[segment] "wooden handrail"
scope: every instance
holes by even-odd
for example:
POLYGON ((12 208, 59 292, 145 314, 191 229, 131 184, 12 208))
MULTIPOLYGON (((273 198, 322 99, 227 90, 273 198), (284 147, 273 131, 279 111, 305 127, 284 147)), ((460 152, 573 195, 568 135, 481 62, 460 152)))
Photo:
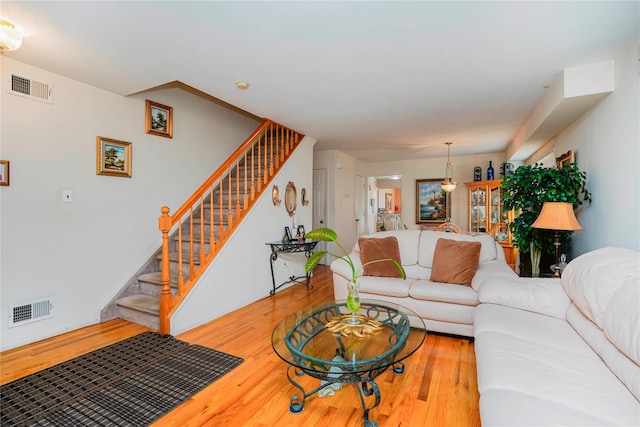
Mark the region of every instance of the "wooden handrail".
POLYGON ((258 198, 265 190, 275 175, 305 136, 270 120, 266 119, 200 187, 171 216, 168 206, 162 206, 159 221, 159 228, 162 234, 162 250, 161 273, 162 289, 160 297, 160 334, 171 334, 170 317, 237 227, 258 198), (174 298, 171 292, 171 235, 177 235, 176 248, 178 270, 174 273, 177 278, 178 290, 174 298), (185 279, 184 264, 187 264, 188 275, 185 279), (188 222, 188 231, 182 229, 188 222), (195 243, 195 239, 199 240, 199 247, 195 243), (239 176, 244 169, 244 177, 239 176))

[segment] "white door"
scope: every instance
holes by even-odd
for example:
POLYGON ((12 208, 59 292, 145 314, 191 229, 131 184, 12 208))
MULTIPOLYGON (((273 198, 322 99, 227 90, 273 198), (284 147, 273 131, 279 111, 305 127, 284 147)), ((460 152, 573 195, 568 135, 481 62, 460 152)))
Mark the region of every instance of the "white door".
POLYGON ((366 201, 367 197, 366 184, 365 177, 356 174, 355 202, 356 240, 362 235, 366 234, 366 201))
MULTIPOLYGON (((312 203, 313 211, 312 220, 313 228, 327 227, 326 220, 326 169, 313 169, 313 198, 312 203)), ((327 246, 326 242, 319 242, 316 247, 316 250, 326 250, 327 246)), ((327 264, 327 258, 326 256, 321 260, 321 264, 327 264)))

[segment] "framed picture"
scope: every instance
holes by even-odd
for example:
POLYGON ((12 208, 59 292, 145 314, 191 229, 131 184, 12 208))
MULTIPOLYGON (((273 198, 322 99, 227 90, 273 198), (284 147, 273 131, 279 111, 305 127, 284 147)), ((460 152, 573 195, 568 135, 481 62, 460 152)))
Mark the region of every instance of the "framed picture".
POLYGON ((0 160, 0 186, 9 186, 10 178, 10 169, 9 171, 10 162, 7 160, 0 160))
POLYGON ((297 229, 297 234, 299 237, 304 239, 305 237, 305 230, 303 225, 299 225, 297 229))
POLYGON ((289 242, 293 240, 293 237, 290 228, 287 226, 285 226, 285 232, 286 238, 287 238, 289 242))
POLYGON ((98 136, 96 146, 96 173, 99 175, 105 175, 131 178, 132 174, 132 144, 129 142, 122 141, 98 136))
POLYGON ((556 158, 556 165, 558 169, 562 169, 565 165, 569 165, 575 163, 575 159, 573 150, 569 150, 568 152, 556 158))
POLYGON ((385 193, 385 208, 387 211, 391 211, 392 199, 392 193, 385 193))
POLYGON ((451 217, 450 206, 450 194, 441 189, 442 178, 438 179, 420 179, 416 180, 416 224, 425 224, 442 223, 451 217))
POLYGON ((173 108, 146 99, 146 133, 169 138, 172 138, 172 121, 173 108))

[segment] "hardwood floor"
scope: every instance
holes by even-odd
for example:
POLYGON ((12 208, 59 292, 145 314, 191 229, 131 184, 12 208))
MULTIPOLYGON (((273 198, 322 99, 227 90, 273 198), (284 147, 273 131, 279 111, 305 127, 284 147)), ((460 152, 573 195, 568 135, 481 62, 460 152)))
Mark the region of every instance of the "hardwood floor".
MULTIPOLYGON (((332 279, 329 268, 319 265, 312 280, 313 290, 296 285, 178 336, 182 340, 216 349, 244 358, 244 363, 156 422, 152 426, 246 426, 265 427, 288 426, 362 426, 362 407, 354 385, 347 385, 331 397, 320 398, 315 395, 307 399, 304 410, 299 414, 291 414, 288 409, 290 397, 298 392, 286 379, 286 364, 272 351, 270 338, 273 327, 288 314, 311 304, 333 299, 332 279)), ((381 395, 381 402, 369 415, 381 426, 480 426, 474 346, 469 340, 429 334, 421 348, 405 361, 405 374, 397 375, 388 370, 376 379, 381 395)), ((26 346, 0 353, 0 384, 5 383, 149 329, 121 320, 115 320, 84 328, 26 346)), ((312 385, 314 380, 304 376, 302 383, 312 385)))

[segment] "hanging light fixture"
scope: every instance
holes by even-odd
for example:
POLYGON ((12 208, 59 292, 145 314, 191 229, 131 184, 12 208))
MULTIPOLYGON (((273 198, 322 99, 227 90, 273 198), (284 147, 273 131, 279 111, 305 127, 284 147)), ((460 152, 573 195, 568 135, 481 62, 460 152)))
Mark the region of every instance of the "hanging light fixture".
POLYGON ((457 182, 453 181, 452 174, 452 165, 450 159, 450 146, 453 142, 447 142, 445 143, 448 147, 448 151, 447 160, 446 166, 445 177, 441 185, 442 190, 446 192, 450 192, 454 191, 457 185, 457 182))
POLYGON ((22 42, 22 38, 21 34, 17 31, 12 23, 8 21, 0 19, 0 53, 3 53, 5 51, 15 50, 19 48, 22 42))

